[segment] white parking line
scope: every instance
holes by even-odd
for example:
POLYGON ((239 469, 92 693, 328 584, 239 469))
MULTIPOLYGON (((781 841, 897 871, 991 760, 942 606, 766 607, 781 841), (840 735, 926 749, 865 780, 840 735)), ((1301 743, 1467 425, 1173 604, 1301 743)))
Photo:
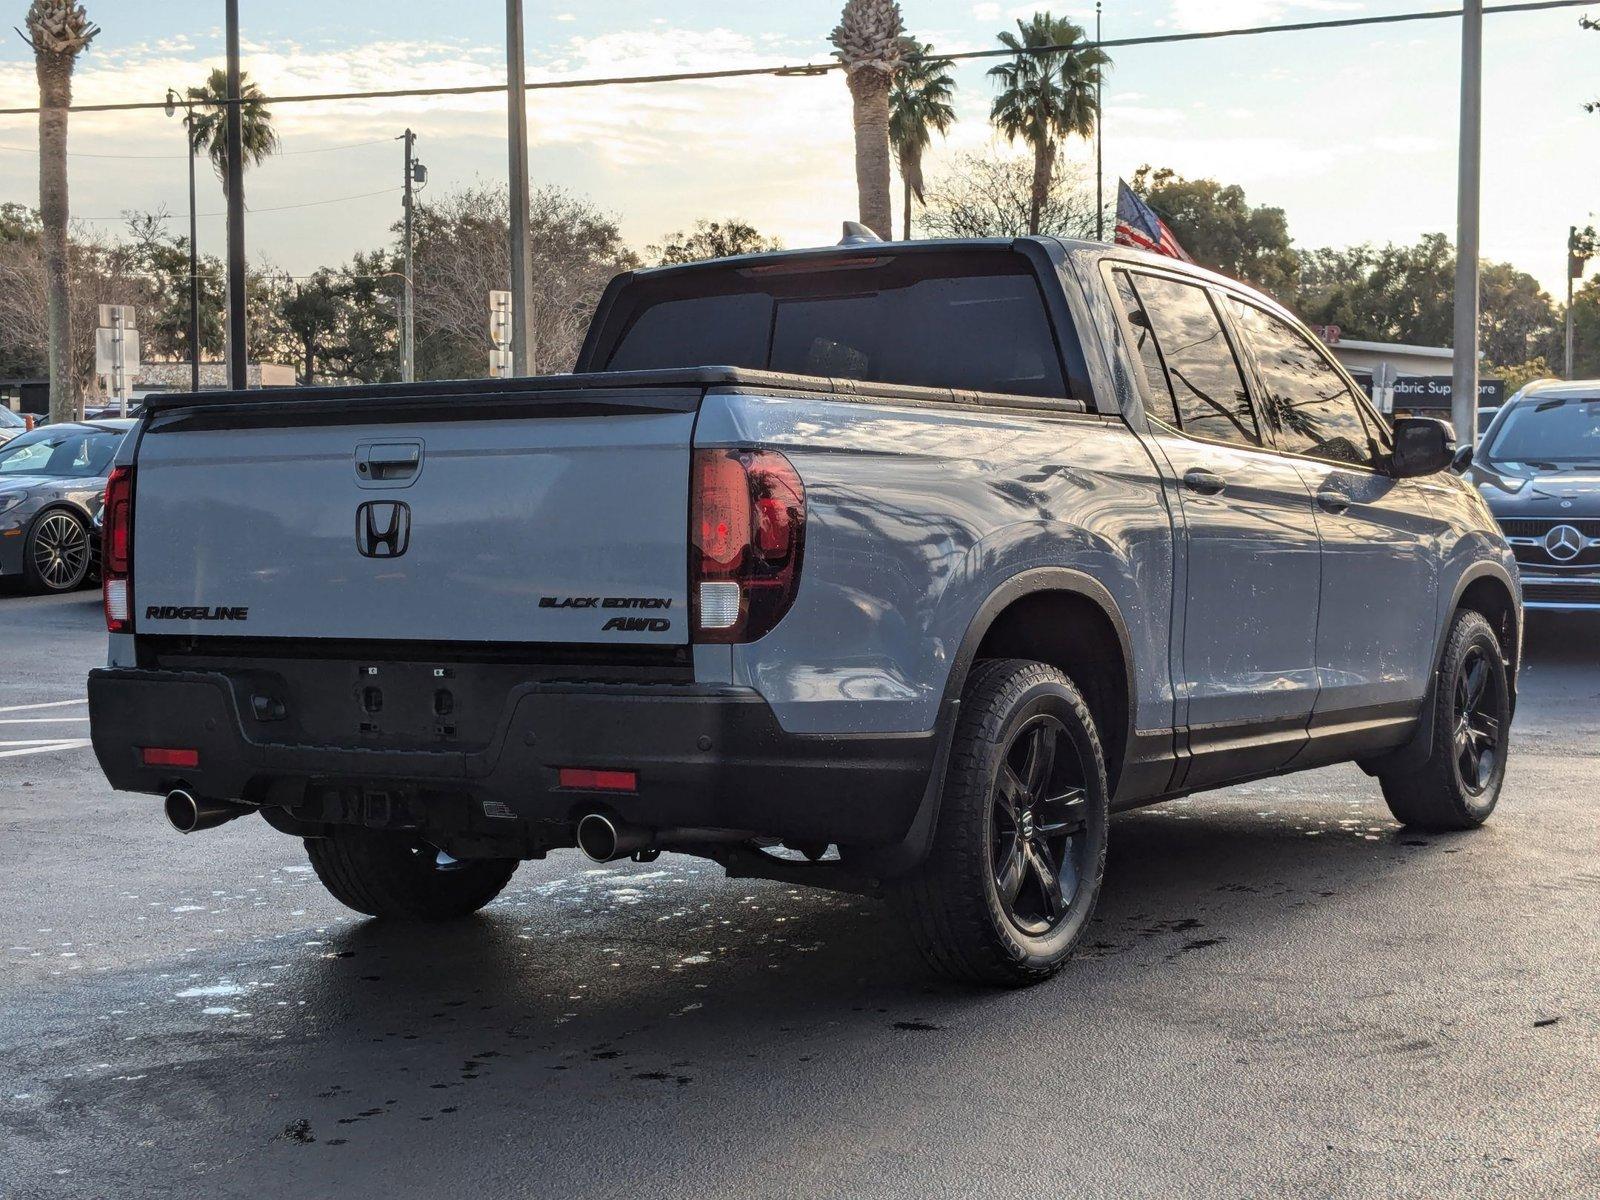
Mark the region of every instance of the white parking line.
POLYGON ((71 740, 45 744, 25 748, 0 750, 0 758, 33 755, 78 749, 92 745, 90 741, 86 739, 71 740))
POLYGON ((54 708, 85 704, 87 701, 86 697, 78 699, 24 704, 0 707, 0 713, 17 712, 50 708, 54 708))
POLYGON ((42 718, 38 717, 20 718, 0 718, 0 725, 38 724, 55 723, 72 723, 87 722, 91 719, 86 716, 69 716, 67 717, 52 717, 42 718))

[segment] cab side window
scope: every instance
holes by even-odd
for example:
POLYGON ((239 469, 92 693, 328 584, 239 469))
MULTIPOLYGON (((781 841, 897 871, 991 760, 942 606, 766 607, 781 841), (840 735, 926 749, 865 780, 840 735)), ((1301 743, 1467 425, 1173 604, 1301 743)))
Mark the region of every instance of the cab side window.
POLYGON ((1372 469, 1377 464, 1377 450, 1361 406, 1345 380, 1310 340, 1291 325, 1252 305, 1230 297, 1235 317, 1256 356, 1264 389, 1263 414, 1280 448, 1286 452, 1372 469))
POLYGON ((1148 329, 1152 346, 1139 348, 1150 392, 1157 397, 1154 415, 1195 437, 1250 446, 1261 446, 1261 438, 1242 371, 1206 288, 1162 277, 1118 271, 1118 292, 1136 334, 1148 329), (1130 296, 1138 307, 1130 307, 1130 296))

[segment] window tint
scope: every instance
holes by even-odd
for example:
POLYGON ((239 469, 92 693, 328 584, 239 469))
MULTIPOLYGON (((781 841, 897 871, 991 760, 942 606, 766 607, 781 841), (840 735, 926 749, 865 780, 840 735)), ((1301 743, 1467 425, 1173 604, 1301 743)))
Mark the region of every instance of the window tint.
POLYGON ((1232 299, 1235 314, 1255 353, 1264 385, 1263 411, 1279 445, 1288 452, 1367 467, 1374 466, 1374 446, 1359 404, 1343 377, 1304 335, 1287 323, 1251 305, 1232 299))
POLYGON ((1119 299, 1132 331, 1135 349, 1141 361, 1147 385, 1149 414, 1174 427, 1179 425, 1171 391, 1149 318, 1137 293, 1131 276, 1127 272, 1117 271, 1114 276, 1119 299))
POLYGON ((1182 430, 1194 436, 1258 446, 1261 439, 1241 370, 1207 292, 1201 287, 1154 276, 1137 275, 1134 283, 1155 336, 1182 430))
POLYGON ((90 477, 105 474, 123 436, 120 432, 86 431, 76 427, 48 428, 17 437, 0 449, 0 475, 21 476, 90 477))
POLYGON ((851 268, 787 273, 745 268, 697 272, 638 282, 633 296, 634 314, 607 360, 613 370, 725 365, 879 382, 1046 397, 1068 396, 1052 326, 1039 287, 1023 259, 1008 253, 953 256, 909 255, 851 268))
POLYGON ((669 300, 642 310, 612 355, 606 369, 621 371, 705 366, 766 367, 766 343, 771 324, 772 302, 770 297, 757 293, 703 296, 669 300))

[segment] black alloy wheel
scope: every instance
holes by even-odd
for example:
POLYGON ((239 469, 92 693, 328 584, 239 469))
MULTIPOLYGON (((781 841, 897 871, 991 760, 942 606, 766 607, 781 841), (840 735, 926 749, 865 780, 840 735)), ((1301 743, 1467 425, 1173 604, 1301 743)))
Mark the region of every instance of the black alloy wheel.
POLYGON ((1476 644, 1468 648, 1457 671, 1453 696, 1455 762, 1462 786, 1470 795, 1481 796, 1495 780, 1502 757, 1502 747, 1505 731, 1500 715, 1503 710, 1503 674, 1492 670, 1485 647, 1476 644))
POLYGON ((1045 936, 1068 915, 1078 894, 1085 870, 1087 807, 1081 760, 1060 719, 1047 713, 1038 713, 1017 729, 1003 756, 995 784, 991 815, 991 859, 996 892, 1007 917, 1021 932, 1033 937, 1045 936))

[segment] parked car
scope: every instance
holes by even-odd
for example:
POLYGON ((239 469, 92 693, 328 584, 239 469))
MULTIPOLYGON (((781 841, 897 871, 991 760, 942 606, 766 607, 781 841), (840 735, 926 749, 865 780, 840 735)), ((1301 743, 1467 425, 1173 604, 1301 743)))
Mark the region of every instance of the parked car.
POLYGON ((1111 812, 1266 776, 1354 759, 1375 777, 1400 822, 1429 830, 1475 828, 1497 805, 1515 696, 1521 624, 1514 560, 1479 494, 1452 472, 1448 427, 1423 417, 1386 424, 1304 326, 1264 295, 1197 267, 1117 247, 1039 239, 880 244, 766 254, 622 275, 604 293, 573 376, 151 398, 109 482, 105 592, 111 666, 89 677, 93 747, 114 787, 165 796, 168 819, 187 832, 250 813, 299 838, 329 891, 354 910, 391 918, 457 918, 490 902, 522 861, 575 845, 597 862, 683 851, 719 861, 729 874, 883 894, 899 906, 931 964, 957 977, 1016 983, 1049 975, 1081 938, 1101 887, 1111 812))
POLYGON ((0 405, 0 447, 29 429, 29 425, 25 418, 7 407, 0 405))
POLYGON ((1493 420, 1500 410, 1498 406, 1480 407, 1477 416, 1477 433, 1480 441, 1487 431, 1493 420))
POLYGON ((133 423, 126 419, 48 425, 20 435, 0 447, 0 578, 20 577, 29 591, 65 593, 83 585, 94 573, 99 551, 90 526, 102 503, 108 474, 119 443, 133 423))
POLYGON ((1600 612, 1600 380, 1566 382, 1546 380, 1527 385, 1503 407, 1500 419, 1490 426, 1476 452, 1461 451, 1458 462, 1487 502, 1506 535, 1519 563, 1526 608, 1545 611, 1600 612))

